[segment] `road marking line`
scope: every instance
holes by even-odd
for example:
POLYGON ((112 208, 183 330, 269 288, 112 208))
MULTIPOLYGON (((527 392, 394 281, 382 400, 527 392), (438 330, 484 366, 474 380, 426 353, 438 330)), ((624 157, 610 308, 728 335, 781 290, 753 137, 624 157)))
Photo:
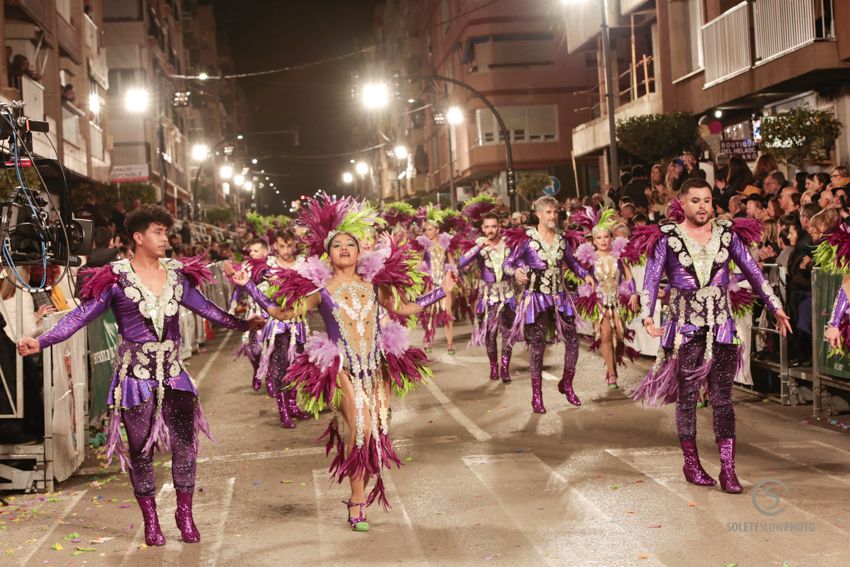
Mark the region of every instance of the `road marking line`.
POLYGON ((491 436, 477 425, 458 408, 445 394, 436 384, 433 379, 425 382, 429 390, 432 394, 448 413, 474 437, 478 442, 486 442, 492 440, 491 436))
MULTIPOLYGON (((653 455, 651 451, 644 450, 634 451, 630 449, 609 449, 605 451, 616 457, 645 476, 668 490, 683 500, 690 502, 693 497, 688 493, 680 490, 687 485, 675 467, 670 469, 670 474, 664 476, 647 471, 637 463, 629 462, 625 457, 638 455, 642 456, 653 455)), ((850 533, 848 529, 816 515, 794 504, 781 496, 777 496, 786 506, 795 510, 813 521, 822 523, 846 534, 850 533)), ((748 481, 739 474, 739 479, 745 488, 752 487, 753 483, 748 481)), ((658 455, 667 455, 679 452, 672 449, 666 452, 659 452, 658 455)), ((743 531, 741 535, 746 535, 743 531)))
MULTIPOLYGON (((210 566, 215 567, 218 563, 222 547, 227 520, 231 506, 234 492, 235 482, 235 477, 231 477, 227 479, 224 496, 220 501, 221 506, 217 501, 215 508, 219 513, 217 524, 213 529, 210 536, 206 536, 202 534, 202 541, 206 541, 210 543, 203 548, 200 561, 201 565, 210 566)), ((205 517, 210 516, 205 513, 205 517)))
MULTIPOLYGON (((125 554, 120 565, 124 567, 144 542, 144 524, 140 517, 139 522, 139 526, 136 531, 130 545, 125 554)), ((165 482, 162 486, 156 498, 158 503, 163 502, 165 497, 174 492, 172 483, 165 482)), ((167 511, 165 506, 163 509, 158 511, 158 516, 162 517, 167 511)), ((166 549, 169 545, 170 538, 166 536, 166 549)))
MULTIPOLYGON (((750 443, 750 445, 768 453, 774 456, 791 462, 795 464, 815 471, 827 477, 843 484, 850 484, 850 477, 839 477, 816 465, 808 464, 793 457, 782 453, 781 449, 791 449, 812 450, 812 443, 808 442, 766 442, 764 443, 750 443)), ((833 447, 827 447, 833 451, 833 447)))
POLYGON ((223 339, 206 362, 195 379, 196 385, 199 385, 206 375, 208 371, 216 360, 228 342, 233 333, 232 329, 228 329, 223 339))
POLYGON ((42 537, 37 540, 33 545, 31 550, 21 559, 19 565, 26 566, 32 557, 41 547, 56 529, 59 524, 63 522, 65 518, 81 499, 88 490, 84 490, 72 496, 57 518, 54 519, 49 528, 42 537))
MULTIPOLYGON (((324 447, 314 446, 316 447, 307 447, 272 451, 250 452, 232 455, 220 455, 197 459, 198 463, 240 462, 242 461, 276 459, 316 455, 321 455, 325 453, 324 447)), ((460 440, 457 436, 439 436, 434 437, 415 439, 400 439, 393 442, 393 446, 398 448, 411 446, 454 443, 460 440)), ((167 469, 171 466, 170 462, 164 462, 162 466, 167 469)))
POLYGON ((566 478, 532 453, 505 453, 490 455, 468 455, 462 457, 463 462, 484 487, 489 490, 500 507, 506 511, 504 515, 524 537, 538 556, 538 562, 554 565, 563 565, 568 558, 570 564, 595 565, 630 564, 640 551, 646 555, 645 565, 664 565, 660 558, 627 533, 610 515, 569 483, 566 478), (567 510, 574 517, 561 531, 561 541, 571 536, 576 542, 595 541, 598 537, 607 540, 615 533, 616 540, 631 539, 628 545, 610 546, 605 551, 621 555, 600 557, 599 550, 589 546, 554 546, 550 537, 552 525, 562 519, 567 510), (533 493, 527 493, 526 488, 529 484, 538 487, 533 493))

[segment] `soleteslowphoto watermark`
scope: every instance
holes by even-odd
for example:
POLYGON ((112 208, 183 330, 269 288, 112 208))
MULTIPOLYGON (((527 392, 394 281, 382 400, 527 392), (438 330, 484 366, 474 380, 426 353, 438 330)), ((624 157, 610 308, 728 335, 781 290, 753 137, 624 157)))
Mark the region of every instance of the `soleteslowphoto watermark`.
POLYGON ((788 506, 784 496, 788 491, 786 484, 780 480, 774 479, 765 479, 754 484, 750 490, 752 506, 760 515, 765 516, 765 520, 760 521, 726 522, 727 531, 739 533, 759 533, 772 532, 795 533, 810 533, 816 531, 815 522, 802 522, 782 521, 782 515, 788 506))

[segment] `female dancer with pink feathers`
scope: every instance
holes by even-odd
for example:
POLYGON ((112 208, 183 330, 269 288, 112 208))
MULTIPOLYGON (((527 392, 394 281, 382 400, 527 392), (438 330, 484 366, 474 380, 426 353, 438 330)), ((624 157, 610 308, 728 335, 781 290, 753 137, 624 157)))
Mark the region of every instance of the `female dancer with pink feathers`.
POLYGON ((376 500, 388 508, 381 475, 384 468, 400 464, 389 437, 389 397, 391 390, 403 395, 430 374, 425 353, 410 346, 407 328, 381 314, 383 309, 404 316, 414 315, 446 296, 455 285, 454 274, 446 274, 440 287, 412 302, 408 299, 411 290, 421 289, 424 275, 414 269, 418 262, 412 249, 383 235, 371 252, 361 254, 360 243, 375 224, 382 223, 373 209, 351 198, 336 200, 323 196, 309 201, 302 209, 301 222, 309 228, 307 243, 312 256, 294 269, 278 270, 272 278, 273 287, 268 291, 281 307, 259 293, 243 272, 235 277, 277 319, 302 320, 308 311, 317 308, 324 321, 326 333, 315 332, 307 339, 304 352, 297 357, 289 368, 286 381, 296 390, 304 408, 316 415, 327 406, 340 411, 347 428, 344 438, 340 433, 336 415, 326 431, 328 452, 336 446, 337 453, 330 466, 331 475, 339 482, 348 479, 352 496, 347 502, 349 524, 354 531, 368 531, 364 508, 376 500), (367 499, 365 488, 372 476, 377 479, 367 499))

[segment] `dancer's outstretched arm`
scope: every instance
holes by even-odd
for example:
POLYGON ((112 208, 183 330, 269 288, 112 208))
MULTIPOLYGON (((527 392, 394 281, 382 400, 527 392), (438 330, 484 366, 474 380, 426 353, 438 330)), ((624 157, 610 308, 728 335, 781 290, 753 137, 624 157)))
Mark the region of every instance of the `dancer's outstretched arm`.
POLYGON ((37 353, 43 349, 66 340, 99 316, 109 307, 112 301, 114 286, 110 286, 102 295, 85 301, 61 319, 51 330, 37 338, 21 337, 17 346, 20 355, 25 356, 37 353))
POLYGON ((444 298, 448 294, 452 291, 457 281, 457 273, 450 271, 445 274, 441 287, 425 294, 412 302, 402 299, 400 304, 396 305, 394 296, 388 287, 382 285, 378 291, 378 301, 384 308, 403 316, 408 316, 417 314, 429 306, 444 298))

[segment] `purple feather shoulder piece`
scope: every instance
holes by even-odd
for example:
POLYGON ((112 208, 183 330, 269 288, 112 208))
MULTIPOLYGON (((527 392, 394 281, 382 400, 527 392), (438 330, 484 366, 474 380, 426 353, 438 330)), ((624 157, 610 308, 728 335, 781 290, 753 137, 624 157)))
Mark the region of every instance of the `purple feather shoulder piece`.
POLYGON ((750 246, 761 241, 763 226, 759 220, 746 218, 734 218, 732 221, 732 230, 735 235, 744 242, 745 246, 750 246))
POLYGON ((206 263, 203 256, 198 256, 183 258, 179 262, 182 266, 177 268, 189 281, 190 285, 197 287, 206 281, 212 282, 214 279, 210 270, 206 267, 206 263))
POLYGON ((80 271, 80 275, 85 276, 85 281, 79 293, 81 299, 88 300, 96 298, 102 295, 113 285, 118 281, 118 275, 113 272, 111 263, 102 267, 90 268, 85 268, 80 271))

